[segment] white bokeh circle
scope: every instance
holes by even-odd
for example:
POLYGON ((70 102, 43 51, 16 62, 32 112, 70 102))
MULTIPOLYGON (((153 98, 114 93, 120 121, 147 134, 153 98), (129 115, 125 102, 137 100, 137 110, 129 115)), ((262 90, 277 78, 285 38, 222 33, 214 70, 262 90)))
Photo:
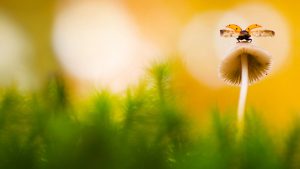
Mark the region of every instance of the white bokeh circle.
POLYGON ((30 54, 32 54, 32 47, 29 39, 21 28, 14 20, 4 13, 0 13, 0 72, 0 86, 8 86, 12 84, 17 84, 19 88, 24 89, 30 88, 32 78, 31 73, 28 69, 28 62, 30 54))
POLYGON ((210 86, 217 87, 223 82, 218 78, 214 77, 213 75, 218 74, 218 66, 220 59, 215 55, 217 55, 214 44, 214 35, 219 32, 215 32, 219 18, 222 16, 222 12, 218 11, 210 11, 212 12, 207 12, 197 16, 193 18, 191 22, 187 25, 183 32, 182 36, 180 40, 179 49, 184 58, 184 62, 192 76, 206 84, 210 86))
MULTIPOLYGON (((272 71, 271 73, 276 71, 285 63, 289 53, 290 47, 290 32, 288 24, 285 18, 276 9, 271 6, 264 4, 260 4, 252 3, 250 4, 245 4, 237 7, 229 14, 243 18, 244 23, 238 22, 230 17, 226 16, 226 14, 222 17, 219 24, 221 28, 229 22, 232 21, 231 23, 241 23, 242 28, 246 28, 249 25, 255 23, 262 25, 264 27, 261 29, 270 29, 275 31, 275 37, 252 37, 254 44, 267 51, 271 53, 272 57, 272 71)), ((219 52, 218 55, 220 57, 224 56, 221 51, 228 49, 226 45, 226 47, 222 44, 232 44, 230 39, 216 37, 216 42, 217 46, 222 47, 222 49, 217 51, 219 52)))
POLYGON ((235 38, 224 38, 220 37, 219 29, 224 29, 226 25, 232 23, 237 24, 244 28, 249 25, 255 23, 262 25, 266 29, 274 30, 276 33, 275 37, 267 38, 257 38, 253 37, 253 43, 272 54, 272 69, 271 73, 279 69, 286 61, 290 48, 290 36, 288 23, 282 16, 279 11, 268 5, 259 3, 252 3, 248 4, 243 4, 234 8, 229 11, 212 11, 200 14, 192 19, 192 21, 184 29, 179 47, 188 69, 193 76, 202 83, 212 87, 220 87, 225 84, 219 79, 218 72, 218 66, 223 58, 235 46, 236 40, 235 38))
POLYGON ((139 78, 143 73, 145 65, 150 58, 158 53, 155 47, 144 41, 141 37, 135 24, 126 11, 117 1, 104 1, 100 2, 94 1, 78 1, 68 6, 59 11, 54 26, 53 41, 54 49, 60 62, 65 70, 70 74, 78 79, 87 81, 101 87, 107 87, 115 91, 119 91, 125 89, 127 85, 137 82, 139 78))

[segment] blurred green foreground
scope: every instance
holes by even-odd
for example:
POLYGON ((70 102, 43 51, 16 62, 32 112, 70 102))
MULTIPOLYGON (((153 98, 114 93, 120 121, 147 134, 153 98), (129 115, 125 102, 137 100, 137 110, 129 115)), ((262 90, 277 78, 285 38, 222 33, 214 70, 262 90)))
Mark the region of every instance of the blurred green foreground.
POLYGON ((58 77, 53 77, 41 92, 22 94, 13 89, 7 89, 2 92, 0 107, 0 169, 113 169, 219 169, 223 168, 234 169, 242 168, 257 169, 279 169, 300 168, 300 127, 296 122, 291 132, 281 139, 280 135, 274 136, 270 135, 255 112, 248 111, 244 136, 240 139, 236 138, 235 118, 228 115, 222 116, 216 109, 211 112, 211 123, 202 129, 195 129, 196 127, 186 115, 177 95, 172 92, 172 86, 170 82, 172 75, 170 67, 166 64, 152 66, 149 77, 137 87, 129 89, 125 95, 116 95, 106 91, 100 92, 86 105, 76 105, 69 100, 67 91, 62 79, 58 77), (79 119, 78 114, 85 115, 79 119))

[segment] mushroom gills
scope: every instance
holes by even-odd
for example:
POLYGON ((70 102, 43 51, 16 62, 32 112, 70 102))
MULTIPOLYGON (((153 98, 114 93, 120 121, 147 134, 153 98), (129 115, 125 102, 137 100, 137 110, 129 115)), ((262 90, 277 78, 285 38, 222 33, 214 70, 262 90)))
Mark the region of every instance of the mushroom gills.
POLYGON ((261 79, 268 74, 270 68, 271 62, 270 58, 256 53, 250 52, 242 52, 242 53, 229 57, 223 61, 223 64, 221 64, 220 71, 221 76, 224 80, 226 82, 232 85, 241 85, 242 75, 241 58, 243 54, 247 57, 248 63, 248 72, 249 84, 252 84, 256 82, 261 79))

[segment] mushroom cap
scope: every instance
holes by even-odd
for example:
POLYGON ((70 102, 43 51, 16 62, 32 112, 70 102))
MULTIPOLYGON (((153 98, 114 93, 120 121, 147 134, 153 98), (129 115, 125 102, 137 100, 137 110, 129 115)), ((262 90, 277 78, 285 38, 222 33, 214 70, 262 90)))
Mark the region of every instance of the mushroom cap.
POLYGON ((219 68, 220 75, 223 80, 227 83, 231 85, 240 85, 241 81, 241 57, 242 55, 246 55, 248 60, 248 74, 249 84, 252 84, 260 80, 267 75, 268 75, 270 69, 271 61, 271 56, 265 51, 255 46, 248 42, 239 42, 241 43, 237 43, 237 45, 222 61, 219 68))

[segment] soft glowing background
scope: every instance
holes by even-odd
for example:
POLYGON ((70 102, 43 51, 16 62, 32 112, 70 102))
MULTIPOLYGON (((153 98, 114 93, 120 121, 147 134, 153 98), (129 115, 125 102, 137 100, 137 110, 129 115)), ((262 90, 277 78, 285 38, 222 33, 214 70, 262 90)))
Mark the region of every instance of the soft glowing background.
POLYGON ((219 37, 219 30, 229 23, 235 23, 244 27, 252 23, 257 23, 276 32, 276 36, 272 38, 254 38, 254 42, 259 46, 269 51, 273 56, 273 62, 272 73, 264 80, 250 87, 248 101, 248 107, 252 107, 264 113, 264 117, 269 120, 272 127, 283 126, 289 122, 296 112, 300 112, 300 104, 299 100, 300 90, 300 73, 299 60, 300 32, 296 30, 300 25, 297 2, 287 0, 283 2, 268 0, 259 2, 234 0, 225 1, 165 0, 121 0, 117 1, 105 0, 30 0, 26 1, 12 0, 0 0, 0 85, 5 86, 17 83, 23 90, 33 90, 39 87, 48 76, 58 72, 64 75, 76 99, 96 89, 108 88, 116 92, 121 92, 129 85, 134 85, 142 77, 150 64, 168 58, 176 61, 176 76, 174 84, 187 108, 199 113, 193 115, 200 119, 205 116, 205 112, 216 106, 224 110, 236 110, 239 88, 227 86, 218 79, 218 65, 222 58, 235 42, 235 39, 226 39, 219 37))

